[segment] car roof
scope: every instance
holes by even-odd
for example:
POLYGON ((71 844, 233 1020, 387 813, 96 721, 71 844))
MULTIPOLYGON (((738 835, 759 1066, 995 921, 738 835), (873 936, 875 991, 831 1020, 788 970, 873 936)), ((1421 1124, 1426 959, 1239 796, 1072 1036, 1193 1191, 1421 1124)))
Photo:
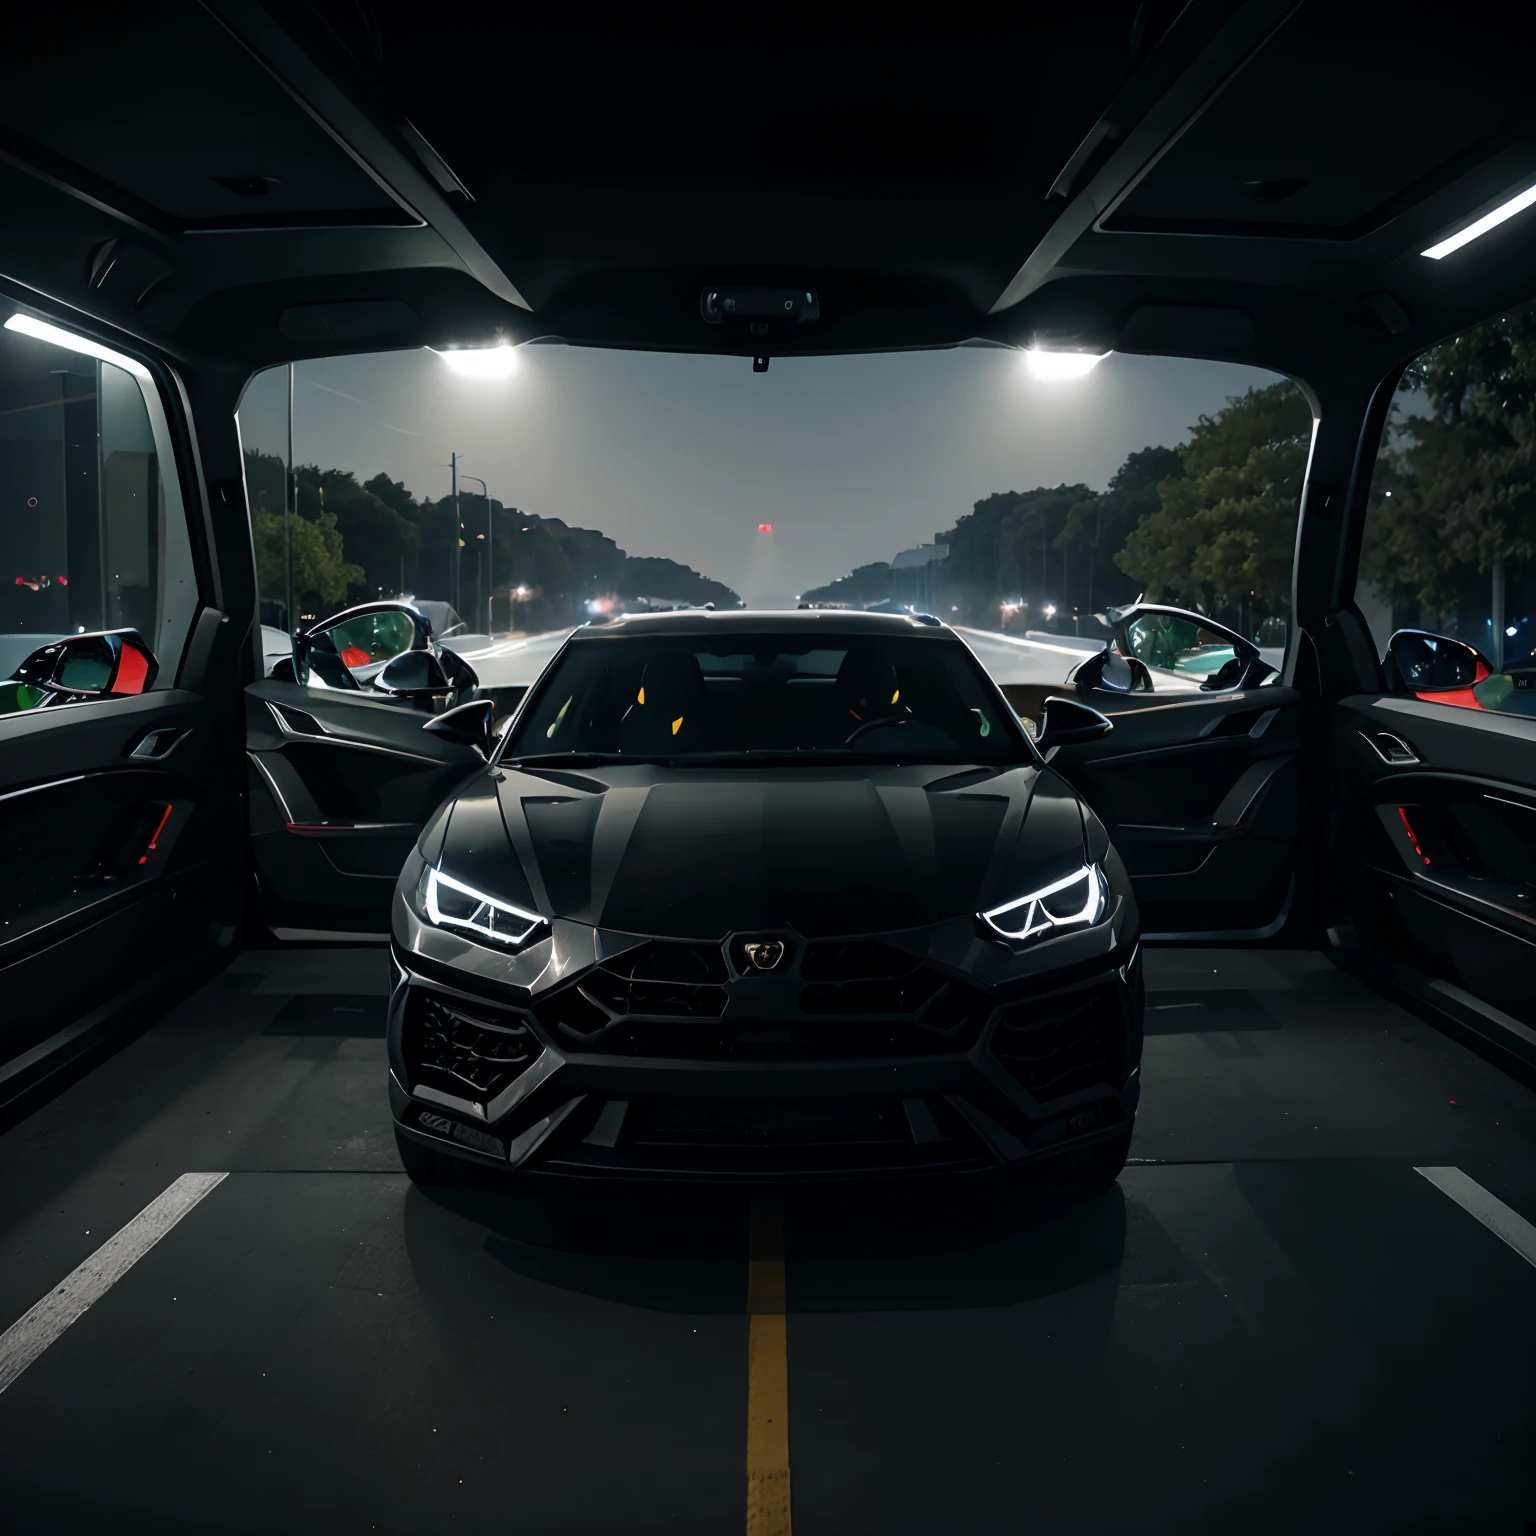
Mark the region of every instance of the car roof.
POLYGON ((571 637, 574 642, 641 636, 646 637, 748 634, 756 636, 775 633, 798 637, 821 632, 830 640, 839 637, 901 636, 962 642, 946 625, 913 616, 838 610, 683 610, 664 613, 628 615, 582 626, 571 637))

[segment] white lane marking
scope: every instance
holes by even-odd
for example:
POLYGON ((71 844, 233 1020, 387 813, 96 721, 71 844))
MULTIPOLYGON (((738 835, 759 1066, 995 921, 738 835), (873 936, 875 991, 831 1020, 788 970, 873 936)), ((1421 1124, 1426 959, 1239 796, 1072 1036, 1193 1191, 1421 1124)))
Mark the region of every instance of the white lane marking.
POLYGON ((225 1172, 183 1174, 0 1336, 0 1392, 4 1391, 55 1341, 96 1302, 178 1222, 228 1176, 225 1172))
POLYGON ((1414 1171, 1423 1176, 1529 1262, 1536 1267, 1536 1227, 1456 1167, 1416 1167, 1414 1171))

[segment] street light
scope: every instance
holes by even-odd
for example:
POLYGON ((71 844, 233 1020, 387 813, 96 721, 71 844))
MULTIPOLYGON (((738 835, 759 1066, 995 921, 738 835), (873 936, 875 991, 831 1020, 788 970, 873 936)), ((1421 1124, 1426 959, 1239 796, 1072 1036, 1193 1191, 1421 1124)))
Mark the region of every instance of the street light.
POLYGON ((488 585, 486 609, 486 628, 485 632, 488 636, 492 633, 493 619, 494 565, 493 516, 486 482, 482 478, 467 475, 459 478, 481 483, 483 496, 487 507, 487 549, 488 585))

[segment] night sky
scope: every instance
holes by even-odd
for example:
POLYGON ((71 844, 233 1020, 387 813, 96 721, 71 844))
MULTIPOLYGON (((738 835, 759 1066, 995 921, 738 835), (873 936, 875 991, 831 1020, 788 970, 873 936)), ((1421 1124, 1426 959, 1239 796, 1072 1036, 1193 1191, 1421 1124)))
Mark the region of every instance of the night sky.
MULTIPOLYGON (((462 379, 426 350, 299 364, 295 436, 296 459, 356 472, 362 480, 381 470, 424 498, 448 491, 450 450, 506 504, 606 532, 631 554, 670 556, 732 586, 752 603, 784 602, 861 564, 929 540, 990 493, 1077 480, 1101 489, 1130 450, 1182 441, 1199 414, 1219 410, 1229 396, 1274 377, 1256 369, 1194 361, 1111 356, 1085 380, 1046 384, 1027 376, 1019 353, 991 348, 868 356, 774 360, 767 375, 753 375, 748 359, 624 352, 541 344, 524 348, 514 377, 494 383, 462 379), (760 521, 774 524, 771 537, 755 532, 760 521)), ((282 452, 281 392, 257 381, 241 414, 245 446, 282 452)))

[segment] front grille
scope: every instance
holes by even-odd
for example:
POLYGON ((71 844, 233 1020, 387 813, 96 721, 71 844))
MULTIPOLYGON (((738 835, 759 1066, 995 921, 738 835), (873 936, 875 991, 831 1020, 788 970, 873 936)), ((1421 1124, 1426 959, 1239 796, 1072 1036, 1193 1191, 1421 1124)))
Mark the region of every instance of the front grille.
MULTIPOLYGON (((901 1057, 958 1053, 967 1049, 980 1027, 976 1020, 964 1031, 945 1032, 902 1019, 797 1019, 773 1020, 747 1018, 691 1021, 680 1019, 622 1018, 596 1034, 563 1040, 565 1047, 598 1051, 605 1054, 650 1056, 668 1059, 760 1061, 795 1060, 845 1060, 875 1057, 901 1057)), ((546 1020, 546 1010, 540 1009, 540 1022, 546 1020)))
POLYGON ((817 1018, 876 1019, 917 1040, 924 1035, 942 1037, 946 1048, 961 1048, 971 1043, 990 1009, 988 996, 926 964, 917 957, 875 940, 811 944, 802 963, 802 976, 808 983, 801 993, 800 1006, 805 1013, 817 1018))
POLYGON ((791 1060, 906 1056, 964 1051, 974 1044, 993 1006, 987 994, 941 972, 912 955, 875 941, 817 943, 807 946, 802 960, 798 1018, 790 1002, 787 1017, 738 1016, 727 1010, 728 990, 724 959, 716 946, 652 941, 606 961, 535 1004, 537 1021, 571 1048, 678 1059, 791 1060))
POLYGON ((1036 1004, 1015 1004, 1002 1014, 991 1048, 1000 1062, 1039 1102, 1049 1101, 1104 1082, 1119 1088, 1125 1048, 1125 1016, 1120 997, 1111 987, 1100 988, 1036 1004))
POLYGON ((408 994, 401 1041, 407 1067, 419 1082, 479 1103, 488 1103, 539 1057, 541 1048, 530 1025, 516 1014, 467 1007, 455 1001, 415 988, 408 994))
POLYGON ((681 943, 650 942, 613 957, 539 1003, 536 1014, 540 1024, 579 1045, 632 1015, 668 1020, 718 1019, 726 1004, 726 965, 717 947, 681 943))

